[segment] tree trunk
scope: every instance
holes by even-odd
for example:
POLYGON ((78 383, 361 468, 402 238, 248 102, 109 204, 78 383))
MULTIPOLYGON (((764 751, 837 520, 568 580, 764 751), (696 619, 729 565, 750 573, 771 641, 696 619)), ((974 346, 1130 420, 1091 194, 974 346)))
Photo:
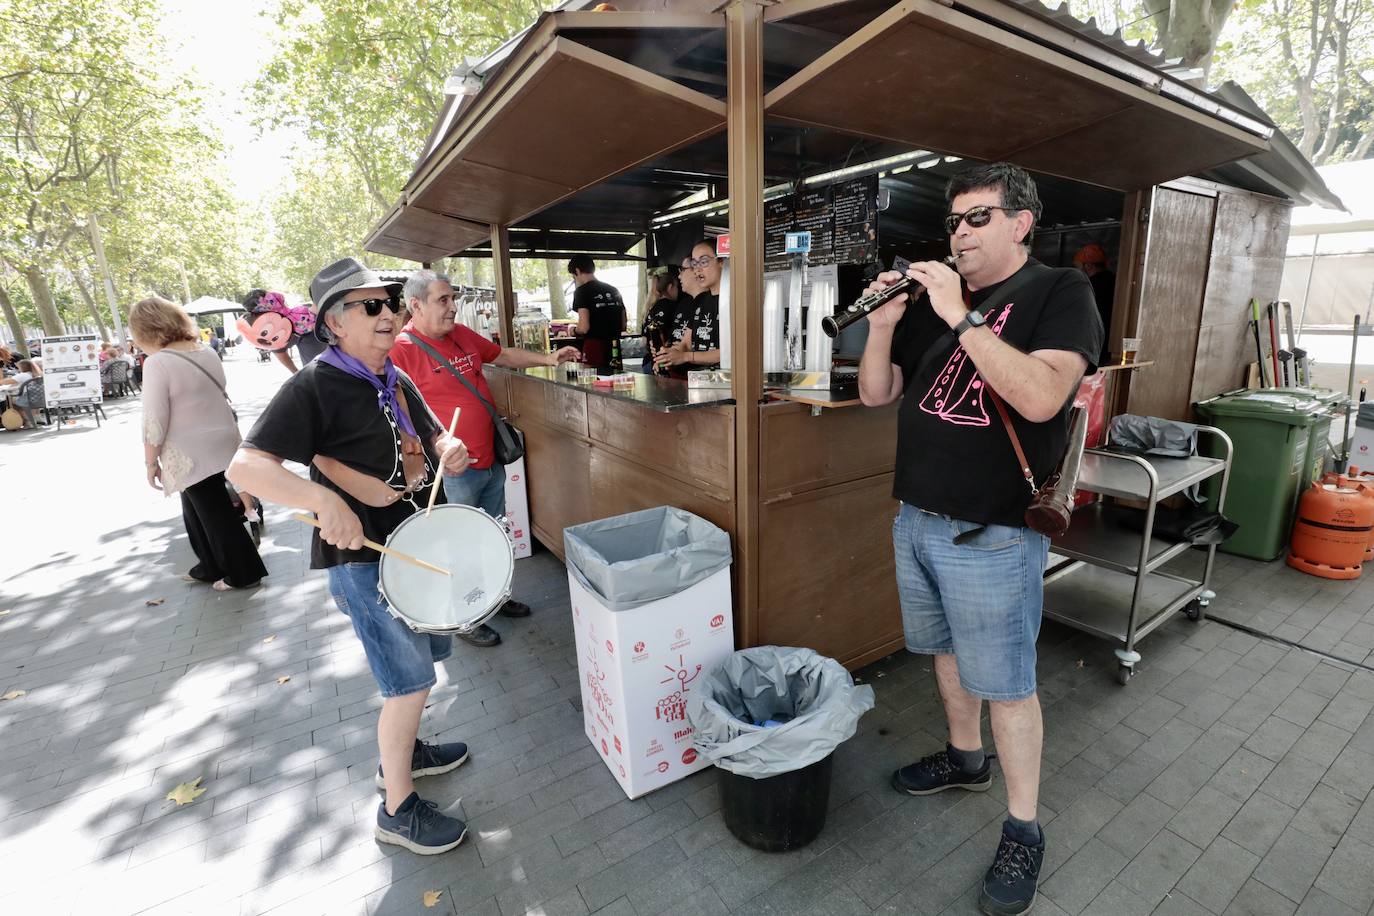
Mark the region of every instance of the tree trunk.
POLYGON ((1161 13, 1167 18, 1160 29, 1159 41, 1165 58, 1181 58, 1185 67, 1204 67, 1208 65, 1218 37, 1231 10, 1231 0, 1172 0, 1161 13))
POLYGON ((546 273, 551 309, 551 317, 555 319, 564 319, 568 317, 566 300, 563 287, 564 276, 559 269, 559 264, 553 260, 545 259, 546 273))
POLYGON ((80 295, 94 320, 102 340, 116 343, 122 346, 123 342, 113 340, 100 314, 99 309, 86 285, 77 271, 68 264, 68 269, 76 284, 80 295))
POLYGON ((15 343, 16 348, 22 356, 27 357, 31 356, 26 341, 23 327, 5 289, 0 285, 0 307, 3 311, 15 343))
POLYGON ((56 308, 46 276, 42 269, 36 265, 30 265, 23 271, 44 331, 47 336, 60 336, 66 333, 65 326, 56 308))

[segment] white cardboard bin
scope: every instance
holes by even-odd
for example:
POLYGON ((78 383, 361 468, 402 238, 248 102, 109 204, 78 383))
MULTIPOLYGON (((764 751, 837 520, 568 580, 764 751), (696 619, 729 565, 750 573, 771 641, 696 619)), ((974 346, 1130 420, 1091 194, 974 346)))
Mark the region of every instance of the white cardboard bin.
POLYGON ((612 612, 570 573, 569 578, 586 733, 629 798, 634 799, 708 766, 693 748, 693 730, 686 717, 687 694, 734 650, 729 566, 677 594, 628 610, 612 612))
POLYGON ((510 534, 513 542, 515 559, 524 558, 531 556, 531 539, 525 475, 525 462, 522 458, 506 467, 505 495, 506 513, 510 520, 510 534))

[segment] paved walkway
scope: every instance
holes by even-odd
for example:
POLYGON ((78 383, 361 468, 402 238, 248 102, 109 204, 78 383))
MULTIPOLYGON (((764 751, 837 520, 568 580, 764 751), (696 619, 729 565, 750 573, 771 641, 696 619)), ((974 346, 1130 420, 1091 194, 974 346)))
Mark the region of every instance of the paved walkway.
MULTIPOLYGON (((260 591, 224 595, 177 581, 191 559, 176 507, 141 484, 136 403, 110 404, 107 426, 0 435, 0 465, 8 502, 0 624, 0 692, 28 691, 0 706, 0 913, 238 913, 712 914, 970 913, 1003 817, 1003 793, 906 798, 887 786, 890 770, 942 745, 941 715, 928 662, 903 653, 861 671, 879 702, 837 757, 828 826, 812 846, 783 856, 753 852, 725 831, 710 770, 636 801, 627 800, 584 736, 564 570, 547 551, 517 562, 517 594, 536 609, 531 619, 495 621, 506 643, 488 651, 459 644, 441 674, 421 734, 470 742, 474 757, 454 773, 425 781, 426 795, 461 811, 472 831, 455 852, 427 859, 373 841, 376 692, 348 623, 329 603, 322 576, 307 571, 306 529, 272 511, 262 554, 272 574, 260 591), (181 809, 163 798, 175 785, 200 777, 206 794, 181 809), (422 905, 427 890, 444 891, 436 907, 422 905)), ((1108 645, 1051 624, 1042 633, 1040 670, 1047 731, 1042 815, 1049 843, 1038 914, 1368 914, 1374 906, 1374 670, 1374 582, 1326 583, 1278 566, 1223 559, 1217 573, 1217 615, 1348 660, 1349 664, 1213 622, 1174 621, 1145 640, 1140 674, 1121 689, 1108 645)), ((276 365, 230 360, 230 389, 245 414, 257 410, 283 376, 276 365)))

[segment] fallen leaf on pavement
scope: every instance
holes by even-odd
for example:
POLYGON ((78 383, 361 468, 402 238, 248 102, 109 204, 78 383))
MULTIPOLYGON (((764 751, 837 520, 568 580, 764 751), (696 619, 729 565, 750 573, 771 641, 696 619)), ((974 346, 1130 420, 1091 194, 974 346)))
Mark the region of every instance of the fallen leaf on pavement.
POLYGON ((8 692, 3 695, 0 695, 0 700, 8 701, 20 698, 26 695, 27 691, 15 689, 8 692))
POLYGON ((281 676, 277 678, 277 682, 279 685, 284 684, 290 681, 290 676, 281 676))
POLYGON ((154 607, 162 605, 166 599, 161 597, 160 598, 145 600, 145 606, 154 607))
POLYGON ((1077 668, 1081 669, 1085 667, 1085 663, 1083 659, 1079 659, 1076 663, 1077 668))
POLYGON ((262 640, 263 643, 271 643, 276 639, 276 635, 270 635, 262 640))
POLYGON ((440 890, 429 890, 424 892, 423 897, 423 903, 426 908, 432 908, 436 906, 443 895, 444 891, 440 890))
POLYGON ((179 806, 191 803, 207 790, 198 786, 204 777, 198 777, 190 782, 180 784, 167 794, 166 799, 173 801, 179 806))

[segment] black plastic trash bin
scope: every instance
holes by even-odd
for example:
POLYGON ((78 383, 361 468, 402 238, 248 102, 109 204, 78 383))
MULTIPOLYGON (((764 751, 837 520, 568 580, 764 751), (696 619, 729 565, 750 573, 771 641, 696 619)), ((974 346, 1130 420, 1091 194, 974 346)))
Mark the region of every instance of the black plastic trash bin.
POLYGON ((712 672, 689 702, 688 716, 694 728, 696 749, 717 765, 722 814, 727 827, 740 841, 756 849, 777 852, 800 848, 816 838, 825 825, 835 748, 854 734, 859 717, 874 705, 871 687, 857 686, 842 665, 809 649, 767 646, 737 651, 712 672))
POLYGON ((833 753, 801 769, 759 779, 738 775, 718 766, 719 789, 723 820, 731 833, 748 846, 768 852, 787 851, 805 846, 817 837, 825 825, 833 768, 833 753))

